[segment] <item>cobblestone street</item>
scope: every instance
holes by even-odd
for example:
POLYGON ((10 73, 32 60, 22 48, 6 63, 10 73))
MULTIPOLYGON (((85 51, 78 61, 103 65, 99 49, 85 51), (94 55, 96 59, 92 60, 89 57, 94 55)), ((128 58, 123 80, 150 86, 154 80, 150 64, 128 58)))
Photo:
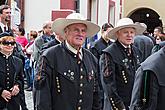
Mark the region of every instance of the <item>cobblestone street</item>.
POLYGON ((28 110, 35 110, 33 108, 33 104, 32 91, 25 91, 26 105, 27 103, 28 110))

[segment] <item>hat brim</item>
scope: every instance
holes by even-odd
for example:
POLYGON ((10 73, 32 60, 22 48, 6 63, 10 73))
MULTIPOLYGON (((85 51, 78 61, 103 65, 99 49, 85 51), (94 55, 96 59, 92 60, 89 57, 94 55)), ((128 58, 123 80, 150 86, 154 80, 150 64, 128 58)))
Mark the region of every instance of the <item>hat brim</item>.
POLYGON ((11 36, 14 37, 13 34, 14 33, 8 32, 2 32, 4 33, 0 33, 0 38, 7 36, 11 36))
POLYGON ((111 30, 108 32, 108 36, 112 39, 116 40, 117 39, 116 32, 124 28, 130 28, 128 27, 135 28, 136 32, 136 35, 142 34, 146 29, 142 26, 141 25, 131 24, 132 25, 127 25, 116 27, 111 30))
POLYGON ((91 22, 84 20, 71 19, 59 18, 55 20, 52 25, 52 31, 54 31, 54 32, 59 34, 63 36, 65 34, 64 29, 68 26, 72 24, 79 23, 85 24, 87 27, 87 37, 92 37, 99 32, 100 28, 99 26, 91 22))

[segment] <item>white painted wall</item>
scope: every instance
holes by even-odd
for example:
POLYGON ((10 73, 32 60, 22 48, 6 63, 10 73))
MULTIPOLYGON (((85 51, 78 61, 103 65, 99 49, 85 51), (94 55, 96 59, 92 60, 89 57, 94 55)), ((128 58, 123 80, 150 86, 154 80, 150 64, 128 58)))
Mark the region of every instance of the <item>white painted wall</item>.
POLYGON ((31 30, 37 30, 37 31, 42 29, 42 26, 45 21, 47 21, 51 20, 51 13, 53 9, 61 9, 59 8, 60 6, 60 0, 25 0, 25 25, 26 33, 27 33, 31 30))
MULTIPOLYGON (((121 9, 120 4, 120 0, 116 0, 115 7, 115 26, 117 22, 120 18, 120 11, 121 9)), ((122 8, 122 10, 123 10, 123 9, 122 8)))
POLYGON ((98 9, 97 4, 98 0, 94 0, 92 1, 91 14, 91 21, 95 23, 97 23, 97 7, 98 9))
POLYGON ((80 0, 80 12, 86 19, 87 17, 87 1, 89 0, 80 0))
MULTIPOLYGON (((95 23, 97 22, 97 17, 96 19, 97 15, 97 1, 99 0, 93 0, 92 5, 91 9, 92 7, 91 11, 92 9, 91 17, 91 21, 95 23)), ((87 10, 88 12, 87 8, 89 8, 87 6, 88 0, 80 0, 80 12, 86 19, 87 17, 87 10)))
MULTIPOLYGON (((98 24, 100 27, 101 28, 104 23, 108 22, 108 4, 109 4, 108 0, 99 0, 98 11, 98 24)), ((101 36, 101 30, 98 34, 98 40, 101 36)))
MULTIPOLYGON (((42 29, 42 24, 46 21, 51 20, 51 12, 54 10, 59 10, 60 8, 60 0, 25 0, 25 26, 26 32, 27 34, 30 30, 34 30, 38 31, 42 29)), ((93 0, 92 7, 92 19, 91 17, 92 22, 96 22, 97 8, 97 2, 99 2, 98 9, 98 25, 101 26, 106 22, 108 22, 108 10, 109 0, 93 0)), ((87 17, 87 4, 88 0, 80 0, 80 12, 86 19, 87 17)), ((120 0, 115 0, 115 20, 113 21, 117 22, 119 18, 120 8, 120 0)))
POLYGON ((107 0, 100 0, 99 3, 98 16, 98 25, 102 26, 104 23, 108 22, 108 9, 109 1, 107 0))

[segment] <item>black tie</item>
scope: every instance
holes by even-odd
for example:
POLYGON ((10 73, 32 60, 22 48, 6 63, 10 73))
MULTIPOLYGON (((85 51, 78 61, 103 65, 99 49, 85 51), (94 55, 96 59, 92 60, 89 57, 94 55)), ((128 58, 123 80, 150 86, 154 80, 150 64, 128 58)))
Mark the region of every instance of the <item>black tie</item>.
POLYGON ((4 32, 6 32, 6 26, 4 26, 4 32))
POLYGON ((131 54, 131 48, 129 47, 127 48, 126 49, 127 55, 130 56, 131 54))
POLYGON ((77 56, 76 54, 78 60, 78 64, 82 63, 81 62, 81 58, 80 57, 81 54, 78 48, 77 52, 77 56))

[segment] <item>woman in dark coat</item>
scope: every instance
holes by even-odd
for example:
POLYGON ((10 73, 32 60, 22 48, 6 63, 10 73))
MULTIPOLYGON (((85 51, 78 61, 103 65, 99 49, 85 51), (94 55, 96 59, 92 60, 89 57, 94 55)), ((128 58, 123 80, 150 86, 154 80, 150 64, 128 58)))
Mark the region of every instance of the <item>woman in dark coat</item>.
POLYGON ((23 70, 22 63, 20 59, 12 55, 13 54, 13 50, 15 45, 15 41, 14 37, 10 36, 11 35, 7 33, 3 33, 1 34, 0 35, 0 70, 0 110, 4 109, 11 110, 20 110, 19 98, 19 94, 21 90, 23 78, 23 70))

